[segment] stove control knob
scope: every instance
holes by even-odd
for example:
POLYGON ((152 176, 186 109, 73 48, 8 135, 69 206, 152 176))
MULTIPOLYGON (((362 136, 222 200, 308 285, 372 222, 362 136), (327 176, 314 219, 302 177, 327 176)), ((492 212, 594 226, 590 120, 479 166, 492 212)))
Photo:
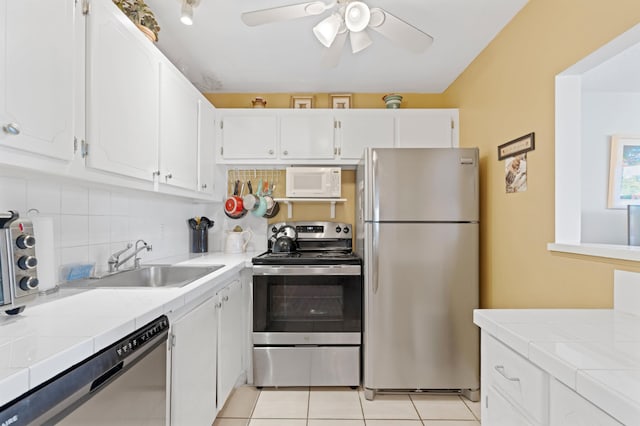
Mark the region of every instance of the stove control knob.
POLYGON ((36 257, 32 256, 23 256, 18 259, 17 263, 19 267, 23 270, 27 270, 32 269, 36 267, 38 262, 37 261, 36 257))
POLYGON ((349 233, 349 228, 347 227, 346 226, 343 230, 344 233, 349 233))
POLYGON ((271 230, 274 234, 278 231, 278 227, 277 229, 274 225, 271 229, 271 230))
POLYGON ((39 282, 38 278, 32 277, 26 277, 26 276, 21 278, 19 284, 20 288, 24 291, 29 291, 34 289, 38 286, 39 282))
POLYGON ((335 233, 340 233, 342 230, 343 229, 339 226, 337 226, 335 230, 337 232, 335 233))
POLYGON ((34 236, 26 234, 25 234, 18 236, 16 240, 16 245, 21 249, 25 249, 32 248, 35 246, 36 240, 34 236))

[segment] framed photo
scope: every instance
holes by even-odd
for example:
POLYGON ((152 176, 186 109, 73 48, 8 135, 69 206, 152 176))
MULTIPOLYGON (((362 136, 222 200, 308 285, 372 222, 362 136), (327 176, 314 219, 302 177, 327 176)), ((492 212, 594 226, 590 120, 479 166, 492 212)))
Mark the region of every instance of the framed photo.
POLYGON ((498 159, 499 161, 509 157, 515 156, 535 149, 535 135, 533 132, 498 146, 498 159))
POLYGON ((309 109, 313 108, 313 96, 292 96, 291 99, 291 107, 297 109, 309 109))
POLYGON ((351 108, 352 94, 330 94, 330 103, 332 108, 337 109, 347 109, 351 108))
POLYGON ((611 138, 611 154, 610 159, 609 182, 608 200, 607 207, 613 209, 623 209, 630 205, 636 205, 640 204, 640 136, 629 136, 613 135, 611 138))

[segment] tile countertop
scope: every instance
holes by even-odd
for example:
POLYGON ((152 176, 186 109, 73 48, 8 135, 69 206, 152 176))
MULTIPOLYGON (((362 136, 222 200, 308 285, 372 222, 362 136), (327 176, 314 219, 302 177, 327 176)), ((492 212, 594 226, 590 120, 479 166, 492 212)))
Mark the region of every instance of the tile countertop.
POLYGON ((508 309, 502 310, 474 310, 474 323, 492 335, 612 416, 625 424, 636 424, 640 418, 640 316, 613 309, 508 309))
POLYGON ((210 293, 244 268, 251 266, 251 258, 259 253, 230 254, 212 253, 201 255, 190 255, 153 263, 168 263, 184 265, 226 265, 220 269, 181 288, 91 289, 86 290, 64 289, 64 284, 55 295, 44 296, 35 304, 27 307, 23 313, 15 316, 0 315, 0 406, 8 402, 105 347, 159 316, 171 312, 200 297, 206 293, 210 293))

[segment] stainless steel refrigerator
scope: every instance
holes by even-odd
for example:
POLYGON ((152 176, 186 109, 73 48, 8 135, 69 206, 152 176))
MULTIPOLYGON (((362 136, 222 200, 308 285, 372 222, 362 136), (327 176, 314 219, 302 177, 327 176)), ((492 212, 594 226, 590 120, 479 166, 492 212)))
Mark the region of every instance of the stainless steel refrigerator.
POLYGON ((367 148, 357 169, 356 214, 356 250, 364 261, 363 385, 367 399, 373 399, 377 391, 392 390, 452 391, 461 393, 475 401, 479 400, 479 331, 472 321, 473 310, 479 306, 479 209, 478 148, 428 148, 422 149, 400 148, 367 148))

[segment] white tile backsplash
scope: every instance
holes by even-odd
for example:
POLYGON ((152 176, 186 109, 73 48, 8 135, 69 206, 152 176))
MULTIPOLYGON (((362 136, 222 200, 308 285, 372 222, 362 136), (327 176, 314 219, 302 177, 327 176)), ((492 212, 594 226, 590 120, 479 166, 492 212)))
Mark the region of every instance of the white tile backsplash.
POLYGON ((89 215, 110 216, 111 214, 111 196, 110 192, 100 189, 90 189, 89 194, 89 215))
POLYGON ((26 199, 25 195, 26 191, 26 183, 24 180, 16 178, 0 176, 0 209, 3 211, 12 210, 26 213, 26 199))
POLYGON ((96 273, 106 272, 108 258, 112 253, 125 247, 128 242, 135 244, 135 240, 142 239, 154 247, 152 251, 141 253, 143 263, 166 257, 189 254, 188 218, 205 215, 216 222, 210 233, 209 251, 222 250, 220 239, 222 220, 215 216, 222 212, 221 203, 208 203, 196 204, 189 200, 141 191, 109 189, 88 184, 69 184, 48 179, 0 176, 0 210, 18 210, 21 216, 26 217, 28 209, 37 209, 39 215, 53 217, 56 270, 60 273, 64 265, 75 263, 96 263, 96 273))
POLYGON ((60 247, 66 247, 87 246, 89 243, 89 216, 77 215, 61 215, 61 236, 60 247))
POLYGON ((27 204, 30 209, 37 209, 40 215, 44 215, 59 214, 61 210, 61 184, 40 181, 36 184, 29 183, 27 186, 27 204))
POLYGON ((110 241, 111 218, 108 216, 89 216, 89 240, 93 244, 108 244, 110 241))
POLYGON ((64 214, 87 215, 89 211, 89 202, 88 189, 76 186, 63 186, 61 192, 61 209, 60 213, 64 214))

